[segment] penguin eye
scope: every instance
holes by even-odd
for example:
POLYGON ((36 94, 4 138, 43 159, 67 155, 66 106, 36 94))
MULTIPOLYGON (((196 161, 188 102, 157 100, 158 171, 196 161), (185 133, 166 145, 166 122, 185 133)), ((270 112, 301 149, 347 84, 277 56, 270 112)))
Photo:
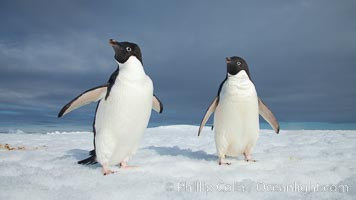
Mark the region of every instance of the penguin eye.
POLYGON ((240 66, 241 64, 241 62, 237 62, 237 65, 240 66))
POLYGON ((126 47, 126 49, 129 53, 132 49, 130 47, 126 47))

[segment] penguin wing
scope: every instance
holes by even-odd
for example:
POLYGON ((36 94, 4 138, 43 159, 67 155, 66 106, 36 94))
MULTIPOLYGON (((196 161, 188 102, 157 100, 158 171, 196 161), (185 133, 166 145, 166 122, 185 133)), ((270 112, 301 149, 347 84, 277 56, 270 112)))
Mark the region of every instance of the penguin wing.
POLYGON ((58 115, 58 117, 61 117, 74 110, 84 105, 88 104, 92 102, 95 102, 103 98, 107 92, 108 84, 100 86, 88 90, 84 92, 65 105, 60 111, 58 115))
POLYGON ((202 130, 209 118, 211 114, 215 111, 218 104, 218 96, 216 96, 213 101, 208 108, 203 118, 199 128, 198 135, 199 136, 202 130))
POLYGON ((259 112, 260 115, 270 124, 274 131, 278 134, 280 129, 279 123, 278 122, 276 118, 270 109, 264 104, 260 98, 258 98, 259 112))
POLYGON ((159 113, 162 113, 163 111, 163 105, 161 101, 154 95, 153 94, 152 109, 159 113))

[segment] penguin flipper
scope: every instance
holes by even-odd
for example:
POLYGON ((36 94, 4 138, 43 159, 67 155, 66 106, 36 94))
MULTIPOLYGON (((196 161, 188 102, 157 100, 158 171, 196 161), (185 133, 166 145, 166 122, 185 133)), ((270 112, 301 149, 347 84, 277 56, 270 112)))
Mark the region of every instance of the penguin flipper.
POLYGON ((260 98, 258 98, 259 112, 259 113, 270 125, 277 134, 279 133, 280 127, 278 122, 276 118, 270 109, 264 104, 260 98))
POLYGON ((162 113, 163 111, 163 105, 161 101, 154 95, 153 94, 152 109, 159 113, 162 113))
POLYGON ((216 96, 213 101, 208 108, 203 118, 199 128, 198 135, 199 136, 202 130, 209 118, 211 114, 215 111, 218 104, 218 96, 216 96))
POLYGON ((58 117, 61 117, 74 110, 84 105, 88 104, 92 102, 95 102, 103 98, 107 92, 108 84, 100 86, 88 90, 84 92, 65 105, 60 111, 58 115, 58 117))

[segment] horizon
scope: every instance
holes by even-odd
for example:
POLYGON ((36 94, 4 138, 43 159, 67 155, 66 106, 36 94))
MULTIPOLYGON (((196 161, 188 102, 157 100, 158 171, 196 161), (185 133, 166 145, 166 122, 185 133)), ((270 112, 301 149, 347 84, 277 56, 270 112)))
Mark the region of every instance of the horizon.
MULTIPOLYGON (((11 124, 1 123, 0 126, 0 134, 14 133, 45 134, 51 133, 84 132, 93 132, 92 123, 88 123, 85 121, 79 122, 62 122, 58 121, 51 123, 34 123, 30 124, 16 123, 9 123, 11 124)), ((356 123, 339 123, 317 122, 286 122, 280 121, 280 134, 286 131, 301 130, 309 130, 332 131, 352 131, 356 130, 356 123)), ((199 124, 180 123, 154 123, 150 121, 147 128, 165 127, 176 126, 195 126, 198 133, 199 124)), ((266 122, 260 120, 260 130, 268 130, 273 131, 272 127, 266 122)), ((213 124, 209 123, 204 126, 210 130, 213 124)))

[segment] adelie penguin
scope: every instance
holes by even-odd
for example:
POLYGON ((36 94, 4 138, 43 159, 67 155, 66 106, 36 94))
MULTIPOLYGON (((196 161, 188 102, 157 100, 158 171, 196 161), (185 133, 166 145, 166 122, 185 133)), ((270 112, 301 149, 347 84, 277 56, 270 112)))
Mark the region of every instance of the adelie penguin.
POLYGON ((118 165, 122 168, 132 168, 127 163, 130 158, 137 150, 141 139, 150 119, 152 109, 160 113, 163 111, 163 106, 159 99, 154 95, 153 84, 149 76, 146 75, 143 65, 141 51, 138 45, 130 42, 120 42, 110 39, 109 43, 113 48, 115 52, 115 59, 118 65, 117 69, 111 76, 107 84, 102 85, 86 91, 75 98, 63 107, 57 117, 62 117, 73 110, 91 102, 98 102, 93 125, 94 137, 94 150, 90 152, 90 157, 78 162, 80 164, 93 164, 97 162, 101 164, 104 175, 114 173, 109 167, 112 165, 118 165))
POLYGON ((231 156, 236 157, 243 154, 246 161, 253 161, 251 154, 259 135, 259 114, 270 124, 276 133, 279 133, 279 124, 275 117, 268 107, 258 98, 256 90, 251 78, 248 66, 245 60, 239 57, 226 57, 227 69, 227 74, 220 86, 217 95, 207 110, 199 128, 198 137, 213 111, 215 112, 214 119, 214 130, 216 147, 220 165, 225 164, 232 164, 225 161, 225 156, 231 156))

